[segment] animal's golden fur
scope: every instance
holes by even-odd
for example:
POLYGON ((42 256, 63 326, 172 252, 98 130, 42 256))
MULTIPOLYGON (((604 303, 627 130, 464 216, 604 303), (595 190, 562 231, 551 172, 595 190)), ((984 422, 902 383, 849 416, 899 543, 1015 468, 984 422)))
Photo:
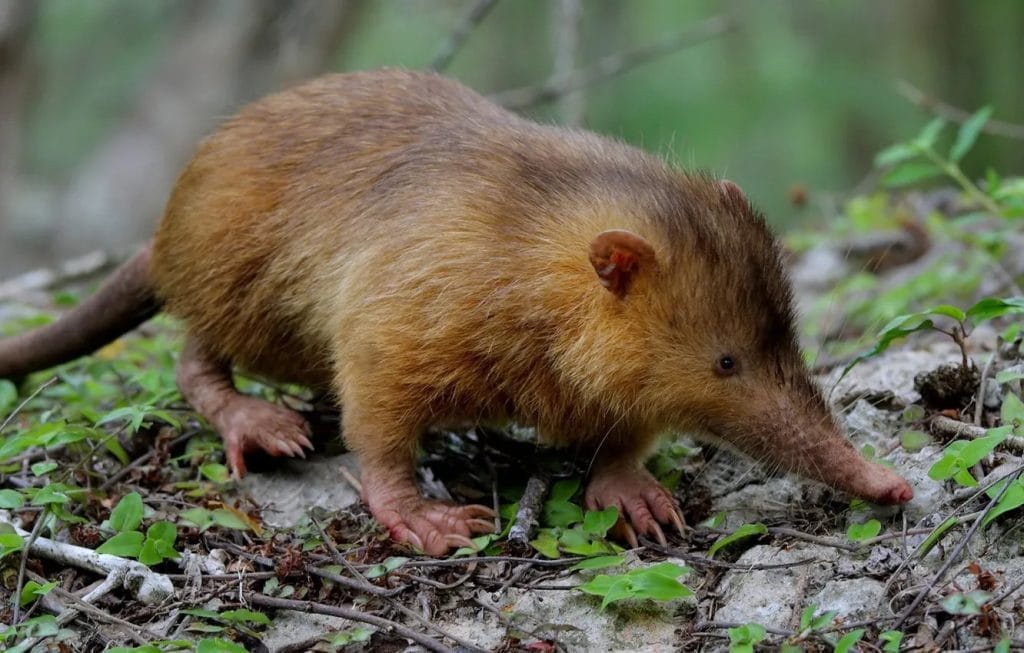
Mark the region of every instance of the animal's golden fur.
MULTIPOLYGON (((153 273, 161 298, 209 347, 252 372, 329 388, 376 428, 365 438, 347 431, 350 444, 366 455, 412 447, 420 429, 431 422, 510 417, 538 426, 542 437, 554 443, 601 443, 640 458, 657 432, 677 422, 686 394, 699 394, 707 378, 655 378, 665 359, 676 361, 691 351, 696 368, 712 370, 699 329, 703 320, 681 315, 692 328, 690 345, 665 329, 680 300, 693 307, 709 299, 692 290, 673 297, 673 280, 696 266, 700 248, 717 247, 726 257, 734 236, 717 236, 717 231, 745 226, 743 250, 760 247, 773 265, 774 245, 761 219, 736 220, 714 179, 675 172, 648 154, 592 134, 536 125, 506 112, 454 82, 434 75, 395 71, 328 76, 253 104, 203 143, 178 182, 155 241, 153 273), (607 229, 628 229, 651 242, 660 265, 641 271, 629 294, 621 299, 602 288, 588 259, 589 242, 607 229), (700 243, 675 242, 693 233, 700 243)), ((684 279, 690 285, 713 280, 684 279)))
MULTIPOLYGON (((676 170, 641 150, 589 133, 536 124, 517 117, 453 81, 430 74, 392 70, 327 76, 259 101, 246 108, 203 142, 177 182, 154 242, 148 277, 144 253, 83 309, 91 336, 66 351, 95 346, 97 338, 131 323, 100 324, 110 304, 138 304, 111 315, 143 315, 155 295, 188 326, 189 339, 179 372, 185 396, 221 430, 233 470, 242 472, 247 449, 297 456, 308 443, 302 422, 287 410, 241 397, 230 384, 230 364, 276 380, 299 382, 333 392, 343 407, 345 439, 361 456, 364 494, 374 514, 396 537, 438 554, 489 528, 484 507, 451 508, 423 501, 413 481, 415 443, 428 424, 509 419, 536 426, 543 441, 597 451, 587 507, 619 506, 639 531, 664 539, 657 522, 682 526, 674 501, 640 465, 657 434, 668 428, 703 430, 767 461, 883 503, 902 502, 913 496, 910 487, 892 472, 863 460, 842 437, 801 359, 796 343, 789 285, 774 237, 735 184, 676 170)), ((34 345, 28 357, 0 342, 0 371, 31 369, 43 360, 48 331, 14 342, 34 345)), ((52 332, 66 335, 81 327, 73 314, 52 332)))

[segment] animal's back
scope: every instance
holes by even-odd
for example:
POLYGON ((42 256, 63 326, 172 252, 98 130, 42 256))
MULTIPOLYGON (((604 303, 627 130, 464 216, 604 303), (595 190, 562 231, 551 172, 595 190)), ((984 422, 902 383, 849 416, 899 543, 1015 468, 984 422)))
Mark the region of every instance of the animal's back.
MULTIPOLYGON (((253 103, 204 141, 180 176, 154 241, 153 275, 167 310, 185 319, 190 330, 220 354, 246 368, 271 377, 326 386, 332 369, 326 334, 331 332, 339 276, 358 260, 370 261, 390 249, 401 223, 422 212, 410 190, 401 186, 403 168, 446 165, 438 158, 450 149, 445 141, 459 123, 496 124, 514 118, 453 81, 432 75, 395 70, 327 76, 253 103)), ((420 187, 414 190, 423 195, 441 196, 440 189, 420 187)))
MULTIPOLYGON (((355 332, 364 322, 397 336, 379 347, 400 349, 380 354, 401 360, 403 347, 432 348, 435 362, 454 346, 464 350, 468 341, 514 353, 504 361, 535 370, 545 329, 563 318, 537 302, 560 302, 557 313, 572 311, 571 301, 545 285, 546 275, 566 272, 551 265, 569 266, 585 288, 592 274, 584 249, 595 232, 621 225, 629 211, 615 205, 638 199, 613 187, 636 188, 629 175, 665 174, 657 160, 621 144, 588 134, 537 125, 516 117, 455 82, 429 74, 393 70, 327 76, 252 104, 204 142, 179 179, 154 244, 154 276, 165 305, 213 350, 248 370, 274 378, 328 387, 338 375, 339 347, 351 354, 353 347, 375 348, 355 332), (534 347, 515 347, 516 335, 532 338, 534 347)), ((446 369, 450 379, 459 386, 481 382, 461 357, 446 369)), ((445 381, 432 375, 426 385, 445 387, 445 381)), ((477 361, 493 374, 495 360, 477 361)), ((564 287, 566 276, 553 282, 564 287)))

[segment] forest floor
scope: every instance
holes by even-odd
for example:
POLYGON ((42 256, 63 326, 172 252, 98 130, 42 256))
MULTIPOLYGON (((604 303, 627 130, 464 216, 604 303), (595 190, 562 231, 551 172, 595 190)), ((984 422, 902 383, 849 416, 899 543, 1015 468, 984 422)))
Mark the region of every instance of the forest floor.
MULTIPOLYGON (((427 558, 389 540, 358 501, 358 462, 338 447, 336 413, 311 404, 302 391, 241 379, 242 388, 305 411, 315 425, 317 452, 308 460, 255 459, 242 482, 229 480, 218 438, 178 397, 172 376, 178 330, 170 319, 158 318, 94 356, 33 377, 20 391, 0 381, 0 621, 6 650, 68 650, 205 651, 406 650, 411 646, 434 651, 700 651, 802 650, 807 651, 986 650, 1024 647, 1024 555, 1019 514, 1005 515, 1024 503, 1024 409, 1019 402, 1024 365, 1020 342, 986 322, 960 341, 933 331, 882 352, 843 373, 849 355, 817 360, 820 381, 858 449, 892 466, 914 486, 915 499, 903 507, 878 508, 790 476, 771 476, 748 459, 682 438, 665 442, 649 468, 676 492, 689 526, 684 534, 668 534, 667 546, 647 541, 630 551, 604 539, 608 516, 580 509, 580 461, 560 452, 538 450, 522 432, 436 432, 426 441, 420 479, 428 495, 496 505, 503 536, 478 539, 479 552, 460 550, 443 559, 427 558), (540 527, 524 547, 505 538, 529 477, 538 479, 540 527), (937 384, 921 375, 947 364, 966 387, 937 384)), ((77 299, 95 276, 75 273, 0 283, 0 332, 24 329, 77 299)), ((836 281, 822 277, 834 248, 806 248, 793 264, 798 296, 822 332, 844 326, 841 301, 820 302, 836 281)), ((938 254, 929 250, 877 273, 880 279, 917 278, 938 254)))

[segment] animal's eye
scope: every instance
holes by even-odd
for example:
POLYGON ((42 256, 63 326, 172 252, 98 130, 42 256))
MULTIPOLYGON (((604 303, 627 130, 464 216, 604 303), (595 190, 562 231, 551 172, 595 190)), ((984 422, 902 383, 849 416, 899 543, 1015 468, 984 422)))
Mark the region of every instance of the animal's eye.
POLYGON ((723 355, 716 361, 715 368, 716 373, 721 376, 729 376, 736 373, 738 370, 737 361, 730 355, 723 355))

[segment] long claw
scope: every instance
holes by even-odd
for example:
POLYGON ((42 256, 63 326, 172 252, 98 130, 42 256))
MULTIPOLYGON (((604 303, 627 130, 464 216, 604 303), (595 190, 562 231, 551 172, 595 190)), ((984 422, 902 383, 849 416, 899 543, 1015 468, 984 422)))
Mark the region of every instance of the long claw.
POLYGON ((655 522, 651 522, 649 529, 653 531, 654 536, 658 543, 663 546, 667 546, 667 540, 662 530, 659 525, 655 522))
POLYGON ((680 535, 685 535, 685 521, 684 519, 678 510, 673 510, 670 515, 673 525, 680 535))
POLYGON ((492 533, 496 530, 493 522, 480 519, 468 519, 466 524, 472 532, 483 533, 492 533))
POLYGON ((424 547, 423 543, 421 539, 416 533, 412 531, 407 529, 404 535, 404 539, 407 543, 411 545, 416 549, 420 551, 424 551, 424 547))
POLYGON ((465 514, 467 518, 486 518, 493 519, 495 515, 494 511, 489 507, 478 504, 473 504, 462 507, 462 510, 465 514))
POLYGON ((310 439, 305 435, 301 435, 298 440, 301 445, 311 451, 315 449, 315 448, 310 439))

